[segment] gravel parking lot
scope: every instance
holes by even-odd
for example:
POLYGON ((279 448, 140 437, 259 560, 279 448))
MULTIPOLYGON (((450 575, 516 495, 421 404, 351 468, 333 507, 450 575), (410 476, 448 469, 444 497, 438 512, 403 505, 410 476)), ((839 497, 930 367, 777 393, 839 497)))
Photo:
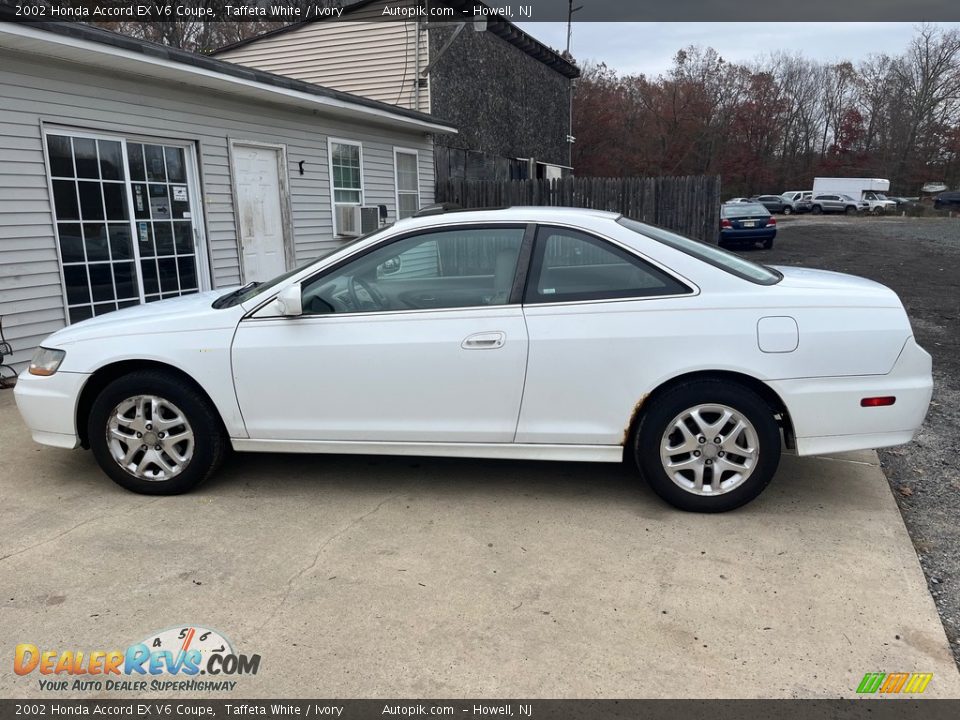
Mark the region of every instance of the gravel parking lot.
POLYGON ((955 658, 960 664, 960 466, 957 461, 960 445, 960 218, 860 218, 804 216, 778 219, 780 229, 773 250, 745 251, 747 257, 769 264, 800 265, 846 272, 876 280, 894 289, 906 305, 918 342, 933 355, 935 384, 933 402, 925 424, 914 443, 878 453, 910 533, 941 616, 955 658))

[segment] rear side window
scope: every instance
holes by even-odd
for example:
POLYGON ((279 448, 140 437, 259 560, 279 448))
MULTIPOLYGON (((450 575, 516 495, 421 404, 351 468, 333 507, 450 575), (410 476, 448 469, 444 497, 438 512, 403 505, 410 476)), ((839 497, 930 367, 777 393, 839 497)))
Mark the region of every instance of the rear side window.
POLYGON ((540 227, 537 232, 529 278, 524 299, 526 304, 611 299, 638 298, 684 294, 692 292, 690 288, 654 266, 610 243, 574 230, 563 228, 540 227))
POLYGON ((724 251, 713 245, 709 245, 654 226, 621 216, 615 222, 645 237, 656 241, 743 279, 762 285, 773 285, 779 282, 783 277, 779 272, 765 266, 748 261, 733 253, 724 251))

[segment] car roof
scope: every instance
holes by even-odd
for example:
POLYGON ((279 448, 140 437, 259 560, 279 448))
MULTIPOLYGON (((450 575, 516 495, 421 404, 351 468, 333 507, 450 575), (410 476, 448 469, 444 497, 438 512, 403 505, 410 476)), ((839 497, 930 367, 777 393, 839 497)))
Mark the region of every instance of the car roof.
POLYGON ((402 219, 396 223, 394 227, 415 228, 455 224, 461 222, 467 223, 488 221, 493 222, 569 222, 578 218, 600 218, 614 220, 621 216, 621 213, 587 208, 533 206, 514 206, 505 208, 449 211, 402 219))

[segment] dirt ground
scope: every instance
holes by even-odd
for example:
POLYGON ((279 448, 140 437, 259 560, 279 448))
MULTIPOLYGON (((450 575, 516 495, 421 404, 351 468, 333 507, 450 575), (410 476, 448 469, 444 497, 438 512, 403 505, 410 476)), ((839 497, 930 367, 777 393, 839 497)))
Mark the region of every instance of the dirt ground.
POLYGON ((742 255, 767 264, 797 265, 833 270, 871 278, 897 291, 910 316, 918 343, 933 355, 934 389, 932 404, 922 430, 912 444, 879 452, 882 466, 891 485, 925 573, 932 596, 936 602, 955 658, 960 665, 960 452, 960 254, 960 218, 821 218, 805 216, 778 219, 779 231, 772 250, 747 250, 742 255))

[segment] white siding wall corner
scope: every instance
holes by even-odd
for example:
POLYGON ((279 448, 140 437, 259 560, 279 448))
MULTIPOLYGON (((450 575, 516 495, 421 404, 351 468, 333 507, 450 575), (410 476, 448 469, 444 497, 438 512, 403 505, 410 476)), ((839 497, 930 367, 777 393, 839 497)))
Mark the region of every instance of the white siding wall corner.
POLYGON ((163 139, 187 143, 196 148, 212 287, 219 288, 241 281, 229 151, 230 140, 259 142, 285 146, 296 263, 302 263, 340 243, 333 235, 327 138, 333 136, 363 144, 364 203, 388 205, 390 220, 396 219, 394 146, 418 149, 422 204, 433 202, 433 143, 425 134, 334 120, 276 105, 254 105, 224 96, 84 68, 0 50, 0 170, 0 315, 4 316, 4 330, 15 351, 13 362, 21 367, 42 339, 65 324, 63 292, 41 129, 51 126, 146 139, 163 139))

